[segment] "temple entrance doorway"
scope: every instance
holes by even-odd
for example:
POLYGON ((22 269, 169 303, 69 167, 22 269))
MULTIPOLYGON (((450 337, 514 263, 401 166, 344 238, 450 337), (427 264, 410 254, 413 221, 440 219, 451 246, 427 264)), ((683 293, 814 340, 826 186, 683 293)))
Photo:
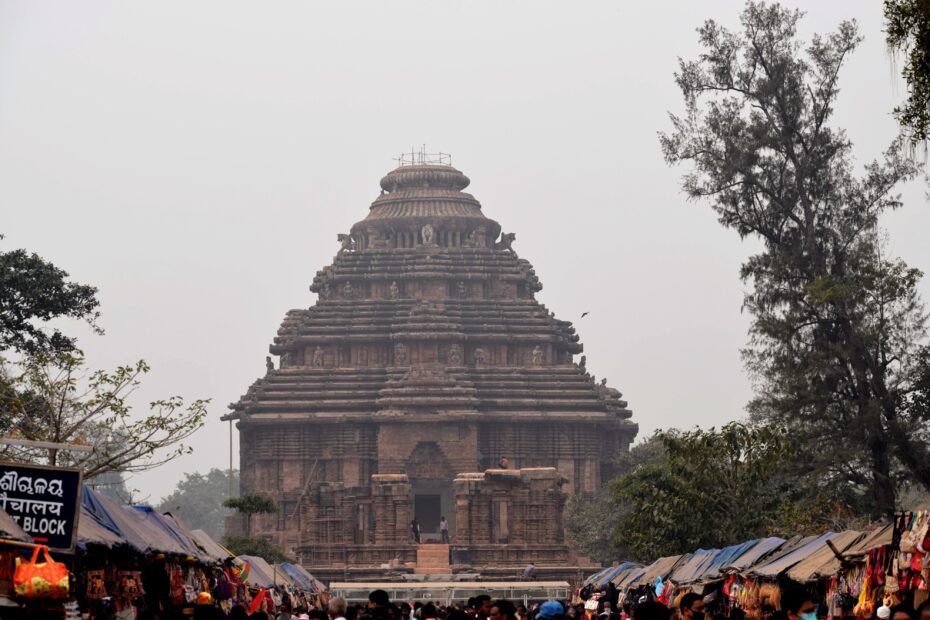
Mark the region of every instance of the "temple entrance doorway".
POLYGON ((425 542, 436 542, 440 541, 439 522, 444 515, 449 523, 450 536, 454 536, 455 518, 455 507, 452 481, 454 475, 444 454, 436 442, 426 441, 417 443, 407 460, 405 469, 411 484, 412 490, 410 499, 414 515, 420 524, 421 540, 425 542))
POLYGON ((438 494, 417 494, 414 498, 414 514, 420 526, 421 532, 421 536, 426 535, 430 535, 430 539, 439 534, 439 523, 441 515, 441 496, 438 494))

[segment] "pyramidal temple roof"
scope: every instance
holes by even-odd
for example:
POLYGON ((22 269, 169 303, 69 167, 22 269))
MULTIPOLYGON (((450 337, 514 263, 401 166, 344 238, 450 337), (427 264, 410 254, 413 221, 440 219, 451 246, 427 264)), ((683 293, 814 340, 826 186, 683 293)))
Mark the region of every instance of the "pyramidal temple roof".
POLYGON ((367 216, 338 237, 340 247, 331 264, 317 272, 309 289, 320 296, 313 306, 288 312, 269 350, 281 359, 277 367, 269 360, 267 375, 253 384, 227 417, 250 423, 288 419, 376 418, 383 416, 433 416, 565 420, 586 419, 633 438, 637 430, 620 392, 589 376, 582 359, 574 360, 584 350, 570 322, 560 320, 534 297, 542 286, 531 264, 513 251, 514 234, 501 234, 501 225, 484 215, 480 202, 464 190, 471 180, 443 159, 419 156, 387 173, 380 181, 381 192, 372 203, 367 216))

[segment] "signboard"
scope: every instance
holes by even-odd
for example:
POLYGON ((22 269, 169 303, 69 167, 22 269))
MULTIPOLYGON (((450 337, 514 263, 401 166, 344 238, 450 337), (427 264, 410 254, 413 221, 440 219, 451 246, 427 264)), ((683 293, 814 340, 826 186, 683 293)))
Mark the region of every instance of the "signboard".
POLYGON ((73 552, 76 542, 82 475, 81 470, 39 466, 0 463, 0 505, 26 533, 33 537, 36 543, 46 545, 54 551, 73 552))

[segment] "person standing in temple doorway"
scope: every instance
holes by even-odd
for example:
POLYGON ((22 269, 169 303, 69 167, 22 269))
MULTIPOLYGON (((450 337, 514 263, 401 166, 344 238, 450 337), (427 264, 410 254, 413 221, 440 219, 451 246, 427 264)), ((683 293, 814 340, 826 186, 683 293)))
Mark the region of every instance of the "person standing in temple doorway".
POLYGON ((501 456, 500 461, 499 459, 498 467, 501 469, 508 469, 509 467, 509 459, 505 456, 501 456))
POLYGON ((420 544, 420 527, 418 522, 416 518, 414 517, 410 524, 411 535, 415 543, 420 544))
POLYGON ((449 544, 449 531, 448 522, 445 517, 446 516, 441 516, 439 527, 441 539, 441 544, 449 544))

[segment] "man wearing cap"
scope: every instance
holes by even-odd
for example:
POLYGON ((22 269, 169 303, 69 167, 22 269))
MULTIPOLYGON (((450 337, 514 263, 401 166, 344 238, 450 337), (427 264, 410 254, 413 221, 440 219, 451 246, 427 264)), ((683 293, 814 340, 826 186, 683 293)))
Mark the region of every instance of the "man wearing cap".
POLYGON ((561 603, 557 601, 547 601, 541 605, 536 615, 537 620, 561 620, 564 616, 564 609, 561 603))

